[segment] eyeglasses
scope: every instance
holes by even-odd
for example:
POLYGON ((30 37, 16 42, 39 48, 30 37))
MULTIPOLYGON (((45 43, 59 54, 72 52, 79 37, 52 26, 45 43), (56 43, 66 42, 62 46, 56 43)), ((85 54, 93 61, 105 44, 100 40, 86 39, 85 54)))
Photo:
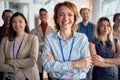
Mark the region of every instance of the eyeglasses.
POLYGON ((4 20, 9 20, 11 17, 12 16, 4 16, 4 20))

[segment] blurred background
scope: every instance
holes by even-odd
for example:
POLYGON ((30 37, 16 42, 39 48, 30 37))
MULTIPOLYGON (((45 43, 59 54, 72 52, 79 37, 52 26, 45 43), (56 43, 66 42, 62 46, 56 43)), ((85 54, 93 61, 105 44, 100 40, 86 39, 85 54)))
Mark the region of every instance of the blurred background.
MULTIPOLYGON (((31 29, 38 25, 40 21, 39 21, 38 17, 39 13, 39 9, 42 8, 48 9, 47 10, 49 14, 49 25, 54 26, 53 19, 53 10, 55 5, 59 2, 68 1, 73 2, 77 7, 78 11, 79 13, 79 11, 82 7, 86 7, 90 9, 91 10, 90 21, 96 24, 97 21, 99 17, 104 16, 108 17, 111 21, 112 23, 113 16, 116 12, 120 12, 120 0, 0 0, 0 16, 1 16, 4 9, 10 9, 14 12, 17 12, 18 11, 23 13, 26 17, 28 21, 30 28, 31 29)), ((2 18, 0 18, 0 27, 3 23, 2 18)), ((78 22, 82 21, 81 20, 81 17, 80 17, 78 22)))

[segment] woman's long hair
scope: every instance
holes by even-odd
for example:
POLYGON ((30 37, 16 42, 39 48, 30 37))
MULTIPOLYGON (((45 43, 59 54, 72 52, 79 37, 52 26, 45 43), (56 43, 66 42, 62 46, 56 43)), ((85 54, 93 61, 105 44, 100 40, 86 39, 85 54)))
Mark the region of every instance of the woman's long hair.
POLYGON ((26 33, 30 33, 29 27, 27 21, 25 17, 22 13, 18 12, 17 12, 15 13, 14 13, 10 20, 9 33, 8 37, 10 41, 13 41, 17 35, 13 28, 12 23, 13 23, 13 19, 18 16, 20 16, 24 19, 26 24, 24 32, 25 30, 26 33))
POLYGON ((102 21, 108 21, 109 24, 111 29, 110 33, 108 35, 108 39, 112 44, 112 49, 115 50, 115 44, 113 36, 113 29, 108 18, 106 17, 102 17, 98 20, 97 25, 95 31, 95 36, 96 38, 101 40, 104 45, 105 45, 105 43, 101 38, 100 30, 99 29, 101 26, 102 21))

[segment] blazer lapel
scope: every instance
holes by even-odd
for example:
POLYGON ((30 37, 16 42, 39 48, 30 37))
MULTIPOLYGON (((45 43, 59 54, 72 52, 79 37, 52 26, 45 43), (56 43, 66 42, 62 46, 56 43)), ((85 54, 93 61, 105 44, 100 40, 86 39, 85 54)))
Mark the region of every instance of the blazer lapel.
POLYGON ((39 26, 38 29, 38 34, 39 38, 43 38, 43 34, 42 31, 43 33, 41 26, 39 26))
POLYGON ((7 46, 6 51, 6 58, 13 58, 13 50, 12 52, 13 46, 13 41, 10 41, 6 43, 6 48, 7 46))

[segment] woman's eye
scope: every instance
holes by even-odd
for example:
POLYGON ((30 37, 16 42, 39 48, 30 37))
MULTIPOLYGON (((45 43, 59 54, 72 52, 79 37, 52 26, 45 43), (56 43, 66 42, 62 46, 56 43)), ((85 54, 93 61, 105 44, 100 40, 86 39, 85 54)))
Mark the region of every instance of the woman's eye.
POLYGON ((60 13, 61 14, 57 14, 60 16, 64 16, 64 14, 60 13))
POLYGON ((68 14, 68 16, 73 16, 73 14, 68 14))

